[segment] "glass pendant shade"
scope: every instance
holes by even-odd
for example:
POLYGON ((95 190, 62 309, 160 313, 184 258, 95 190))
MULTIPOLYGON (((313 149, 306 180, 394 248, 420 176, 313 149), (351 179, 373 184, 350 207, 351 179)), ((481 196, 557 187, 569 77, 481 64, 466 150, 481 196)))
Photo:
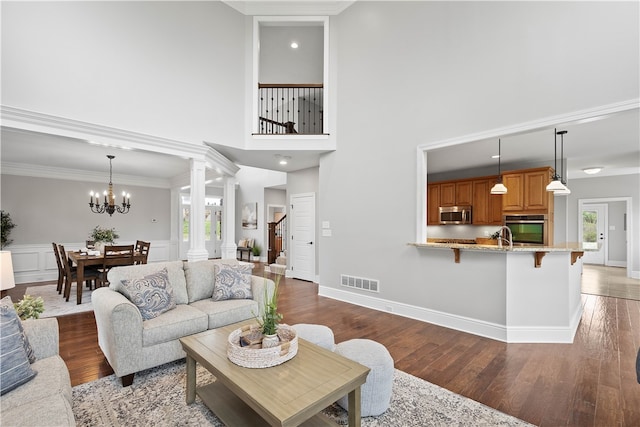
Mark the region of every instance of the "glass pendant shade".
POLYGON ((563 190, 567 190, 567 187, 562 184, 558 177, 554 177, 554 179, 547 185, 546 190, 555 192, 563 190))
POLYGON ((564 186, 565 188, 561 190, 558 190, 554 191, 554 195, 568 196, 571 192, 569 188, 565 186, 564 186))
POLYGON ((501 180, 498 182, 491 188, 490 193, 491 194, 505 194, 507 193, 507 189, 501 181, 501 180))

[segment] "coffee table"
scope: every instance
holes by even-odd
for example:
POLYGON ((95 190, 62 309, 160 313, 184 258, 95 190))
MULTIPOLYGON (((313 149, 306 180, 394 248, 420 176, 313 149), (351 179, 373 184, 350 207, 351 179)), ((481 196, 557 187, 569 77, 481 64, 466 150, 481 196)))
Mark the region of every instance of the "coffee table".
POLYGON ((365 383, 369 368, 358 363, 299 338, 297 355, 290 360, 274 367, 253 369, 239 366, 230 361, 227 356, 227 340, 230 333, 241 326, 256 322, 246 321, 179 339, 187 356, 186 400, 188 405, 194 402, 196 393, 204 402, 226 425, 235 426, 239 425, 256 426, 262 425, 281 426, 336 425, 320 412, 348 393, 349 411, 349 426, 360 426, 360 386, 365 383), (199 363, 215 376, 217 380, 205 386, 196 388, 196 363, 199 363))

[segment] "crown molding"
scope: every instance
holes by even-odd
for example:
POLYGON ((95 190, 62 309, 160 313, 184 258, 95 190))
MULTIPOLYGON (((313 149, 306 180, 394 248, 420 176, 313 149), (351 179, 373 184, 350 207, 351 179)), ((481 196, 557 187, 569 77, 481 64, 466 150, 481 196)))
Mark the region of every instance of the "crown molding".
POLYGON ((289 1, 257 0, 252 1, 236 0, 222 0, 227 5, 246 16, 265 15, 279 15, 283 16, 300 15, 338 15, 356 2, 354 0, 343 0, 289 1))
POLYGON ((198 158, 203 159, 208 148, 203 145, 159 137, 76 120, 3 105, 0 108, 0 116, 2 126, 69 137, 83 140, 87 140, 114 146, 126 147, 177 156, 185 158, 198 158))
MULTIPOLYGON (((37 165, 7 162, 2 162, 0 166, 2 169, 2 174, 52 179, 59 179, 75 181, 92 182, 107 184, 108 180, 103 171, 97 172, 37 165)), ((121 175, 113 174, 113 180, 119 184, 125 184, 145 187, 162 188, 171 188, 171 182, 167 179, 162 179, 128 175, 121 175)))

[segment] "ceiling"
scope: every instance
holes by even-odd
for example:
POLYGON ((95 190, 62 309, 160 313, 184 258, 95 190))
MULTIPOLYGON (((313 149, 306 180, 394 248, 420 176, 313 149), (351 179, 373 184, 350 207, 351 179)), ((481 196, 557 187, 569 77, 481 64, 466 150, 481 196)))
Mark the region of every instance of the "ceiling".
MULTIPOLYGON (((0 135, 2 167, 19 165, 76 171, 102 171, 108 175, 109 168, 107 154, 115 155, 113 162, 114 175, 170 180, 181 175, 188 174, 190 167, 188 159, 152 152, 101 146, 77 139, 2 127, 0 135)), ((564 139, 564 153, 567 160, 567 178, 572 179, 588 176, 581 169, 588 167, 599 166, 604 168, 598 176, 640 173, 640 119, 638 108, 594 121, 569 124, 557 129, 568 131, 564 139)), ((498 142, 496 138, 466 143, 428 151, 428 170, 430 174, 467 169, 495 167, 497 172, 497 160, 490 157, 498 151, 498 142)), ((208 144, 238 166, 249 166, 285 172, 289 172, 318 166, 320 155, 326 151, 299 151, 245 150, 214 144, 208 144), (289 156, 288 165, 279 165, 280 156, 289 156)), ((553 129, 502 137, 502 170, 508 170, 513 165, 541 162, 553 163, 553 129)))
MULTIPOLYGON (((628 111, 618 113, 596 120, 558 126, 557 131, 566 130, 564 137, 564 154, 567 170, 565 176, 569 179, 584 178, 588 176, 582 169, 590 167, 603 167, 602 171, 595 176, 617 175, 633 173, 640 173, 640 116, 638 108, 628 111)), ((494 166, 497 174, 498 160, 490 157, 498 154, 498 137, 427 151, 427 169, 429 174, 466 170, 494 166)), ((554 129, 548 129, 516 135, 501 137, 501 170, 520 168, 524 165, 545 163, 554 166, 554 129)), ((561 137, 558 135, 558 169, 560 169, 560 157, 561 137)))

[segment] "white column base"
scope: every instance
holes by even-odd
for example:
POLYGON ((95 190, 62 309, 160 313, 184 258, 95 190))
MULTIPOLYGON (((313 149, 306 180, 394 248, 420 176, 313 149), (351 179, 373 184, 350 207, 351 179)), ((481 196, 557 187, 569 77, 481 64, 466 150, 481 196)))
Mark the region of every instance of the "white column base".
POLYGON ((207 260, 209 257, 208 251, 197 249, 192 248, 187 251, 187 260, 190 262, 196 261, 207 260))
POLYGON ((221 246, 221 258, 224 259, 236 259, 237 257, 237 245, 234 243, 228 243, 224 242, 221 246))

